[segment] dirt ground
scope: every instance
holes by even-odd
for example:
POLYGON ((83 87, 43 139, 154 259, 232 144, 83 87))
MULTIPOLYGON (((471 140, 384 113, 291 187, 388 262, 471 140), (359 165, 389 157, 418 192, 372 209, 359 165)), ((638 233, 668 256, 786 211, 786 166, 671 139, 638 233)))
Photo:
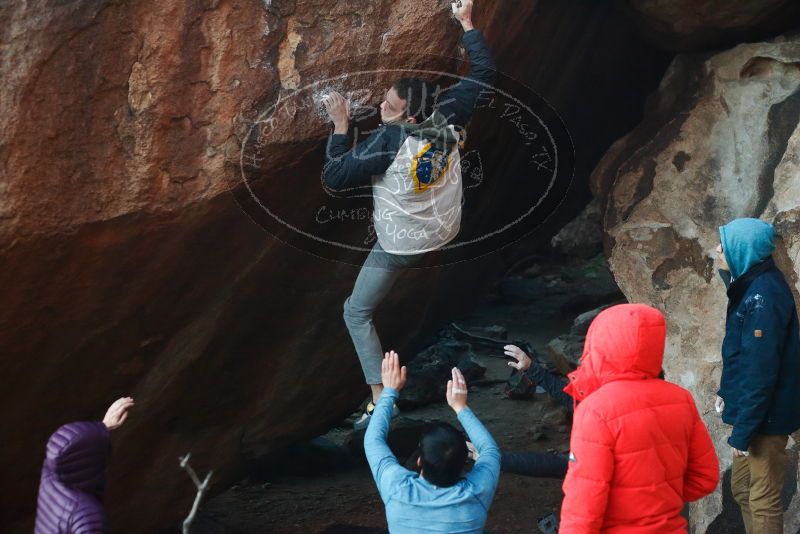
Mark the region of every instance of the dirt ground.
MULTIPOLYGON (((366 527, 386 527, 383 507, 367 466, 365 462, 347 471, 313 477, 282 477, 268 482, 244 482, 205 504, 204 515, 227 534, 284 533, 319 533, 336 524, 358 525, 366 527)), ((532 400, 506 400, 502 394, 502 383, 470 387, 469 404, 505 451, 568 451, 569 417, 545 394, 537 394, 532 400)), ((536 521, 550 512, 558 514, 562 497, 561 481, 502 474, 486 526, 486 530, 496 534, 537 533, 536 521)), ((506 328, 511 339, 525 339, 541 354, 549 340, 569 330, 573 318, 548 315, 549 306, 501 303, 489 300, 470 316, 456 319, 459 325, 468 328, 500 325, 506 328)), ((456 423, 454 412, 443 402, 412 411, 403 411, 404 416, 426 420, 438 419, 456 423)), ((486 379, 506 380, 511 372, 505 360, 479 354, 478 359, 487 368, 486 379)), ((344 426, 332 430, 323 437, 338 444, 342 444, 350 431, 344 426)))

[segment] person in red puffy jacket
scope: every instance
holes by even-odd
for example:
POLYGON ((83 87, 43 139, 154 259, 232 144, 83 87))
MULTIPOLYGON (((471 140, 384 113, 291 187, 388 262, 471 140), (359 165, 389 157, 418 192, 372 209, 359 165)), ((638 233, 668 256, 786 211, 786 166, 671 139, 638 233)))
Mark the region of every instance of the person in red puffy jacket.
POLYGON ((612 307, 600 313, 590 326, 579 368, 569 375, 570 382, 565 389, 579 403, 574 414, 568 471, 563 487, 565 495, 561 510, 561 534, 601 532, 614 533, 665 533, 686 532, 688 522, 680 515, 685 503, 696 500, 712 492, 719 482, 719 463, 709 435, 689 391, 658 378, 661 373, 666 331, 664 317, 658 310, 641 304, 625 304, 612 307))

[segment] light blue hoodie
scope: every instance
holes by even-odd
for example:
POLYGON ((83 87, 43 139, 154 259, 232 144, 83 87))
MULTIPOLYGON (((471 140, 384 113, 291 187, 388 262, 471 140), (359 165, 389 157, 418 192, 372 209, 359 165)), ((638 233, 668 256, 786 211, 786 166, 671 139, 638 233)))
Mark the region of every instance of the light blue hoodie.
POLYGON ((493 438, 470 409, 465 408, 459 412, 458 418, 480 455, 472 469, 464 478, 451 487, 437 487, 418 474, 401 466, 386 443, 393 404, 399 393, 391 388, 385 388, 373 412, 364 440, 365 452, 380 494, 386 508, 387 523, 391 534, 447 533, 454 534, 481 534, 499 480, 501 453, 493 438))
POLYGON ((733 279, 738 278, 744 274, 754 265, 770 257, 775 248, 774 239, 774 229, 772 225, 758 219, 750 218, 736 219, 724 226, 720 227, 720 238, 723 251, 733 279))

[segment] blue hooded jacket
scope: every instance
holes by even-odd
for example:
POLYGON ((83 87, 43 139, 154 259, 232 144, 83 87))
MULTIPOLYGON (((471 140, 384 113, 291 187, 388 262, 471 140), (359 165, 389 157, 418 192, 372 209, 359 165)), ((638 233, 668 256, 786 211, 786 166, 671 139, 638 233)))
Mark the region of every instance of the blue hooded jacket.
POLYGON ((721 243, 730 272, 719 271, 728 288, 728 304, 725 336, 722 347, 723 371, 718 394, 726 401, 722 421, 734 427, 728 443, 739 450, 747 450, 755 434, 780 435, 789 434, 800 428, 800 404, 795 397, 800 388, 800 331, 797 312, 791 290, 771 257, 774 246, 774 228, 769 224, 756 219, 738 219, 720 228, 721 243))
POLYGON ((739 278, 754 265, 770 257, 775 248, 774 241, 774 229, 772 225, 758 219, 748 218, 743 218, 735 220, 720 228, 720 234, 723 251, 733 279, 739 278))

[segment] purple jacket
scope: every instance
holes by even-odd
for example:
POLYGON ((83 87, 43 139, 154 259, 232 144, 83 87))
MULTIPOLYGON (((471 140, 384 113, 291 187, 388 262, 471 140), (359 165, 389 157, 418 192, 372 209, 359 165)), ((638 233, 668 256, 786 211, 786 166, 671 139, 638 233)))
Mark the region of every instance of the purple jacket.
POLYGON ((102 422, 74 422, 60 427, 50 438, 47 444, 46 457, 42 470, 38 497, 35 534, 104 534, 108 532, 106 517, 102 502, 102 496, 105 484, 105 470, 110 451, 109 431, 102 422))

